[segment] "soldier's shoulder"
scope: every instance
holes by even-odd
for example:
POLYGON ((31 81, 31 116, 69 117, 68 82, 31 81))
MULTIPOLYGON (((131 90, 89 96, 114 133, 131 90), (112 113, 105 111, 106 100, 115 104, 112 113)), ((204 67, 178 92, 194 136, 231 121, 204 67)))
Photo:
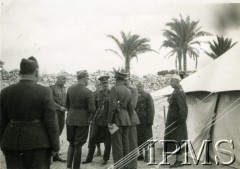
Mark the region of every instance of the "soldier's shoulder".
POLYGON ((4 93, 10 90, 11 90, 17 86, 17 84, 12 84, 8 86, 2 89, 1 88, 1 93, 4 93))
POLYGON ((176 89, 176 92, 179 93, 184 93, 184 89, 183 91, 182 87, 180 87, 176 89))
POLYGON ((88 88, 87 88, 85 85, 83 89, 88 93, 93 94, 93 91, 88 88))
POLYGON ((50 88, 50 87, 39 85, 41 84, 35 84, 35 87, 41 90, 48 90, 49 92, 50 88))
POLYGON ((142 96, 147 97, 151 96, 150 93, 146 92, 145 90, 142 95, 142 96))
POLYGON ((77 87, 77 84, 72 84, 74 85, 69 86, 68 89, 69 90, 71 90, 77 87))

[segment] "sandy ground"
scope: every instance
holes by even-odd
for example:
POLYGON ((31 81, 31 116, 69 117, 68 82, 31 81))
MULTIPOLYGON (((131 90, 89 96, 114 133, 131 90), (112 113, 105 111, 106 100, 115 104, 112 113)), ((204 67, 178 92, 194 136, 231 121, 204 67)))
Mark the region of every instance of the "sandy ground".
MULTIPOLYGON (((166 100, 160 100, 158 104, 155 104, 157 112, 155 114, 154 124, 153 128, 153 132, 154 138, 159 140, 163 138, 164 130, 164 122, 163 118, 164 116, 162 112, 163 112, 163 107, 161 105, 166 104, 166 100)), ((102 156, 100 157, 96 157, 94 158, 92 163, 88 164, 81 165, 81 169, 106 169, 110 167, 113 163, 112 157, 110 157, 110 159, 107 165, 103 166, 101 164, 102 160, 102 156)), ((60 138, 61 148, 60 152, 60 156, 66 159, 67 157, 67 153, 68 143, 66 140, 66 131, 65 128, 60 138)), ((198 165, 193 165, 181 167, 181 169, 231 169, 231 167, 221 166, 217 166, 213 164, 213 165, 208 166, 198 165)), ((138 161, 138 169, 152 169, 169 168, 169 166, 165 166, 161 165, 160 166, 154 165, 148 165, 142 161, 138 161)), ((156 147, 156 163, 160 163, 162 160, 161 149, 159 144, 157 144, 156 147)), ((66 163, 55 162, 51 165, 51 169, 66 169, 66 163)), ((83 162, 86 158, 87 153, 88 149, 87 147, 87 143, 83 146, 82 153, 82 160, 83 162)), ((0 153, 0 169, 6 169, 4 158, 1 151, 0 153)), ((175 157, 171 157, 170 159, 169 157, 169 162, 172 163, 175 161, 175 157)), ((104 147, 102 143, 101 146, 102 152, 104 149, 104 147)), ((190 163, 192 163, 193 164, 194 163, 190 161, 190 163)))
MULTIPOLYGON (((98 157, 96 157, 94 158, 92 163, 88 164, 81 165, 81 169, 106 169, 110 167, 113 163, 112 158, 111 156, 110 159, 107 165, 103 166, 101 164, 102 160, 102 156, 98 157)), ((231 167, 221 166, 217 166, 213 164, 214 165, 209 166, 197 165, 193 165, 181 167, 181 169, 220 169, 231 169, 231 167)), ((64 131, 61 137, 61 147, 60 156, 64 158, 67 158, 67 153, 68 143, 66 140, 66 135, 65 131, 64 131)), ((169 166, 165 166, 161 165, 160 166, 154 165, 148 165, 142 161, 139 161, 138 164, 138 169, 152 169, 169 168, 169 166)), ((51 165, 51 169, 66 169, 66 163, 55 162, 51 165)), ((161 150, 160 148, 156 148, 156 163, 160 163, 162 160, 161 150)), ((0 154, 0 169, 6 169, 4 158, 4 157, 1 151, 0 154)), ((88 151, 87 144, 83 145, 82 160, 83 162, 86 158, 87 152, 88 151)), ((176 157, 171 157, 173 158, 169 158, 169 162, 172 163, 174 162, 175 158, 176 157)), ((102 143, 101 145, 101 149, 104 150, 104 147, 102 143)), ((190 162, 193 164, 191 161, 190 162)))

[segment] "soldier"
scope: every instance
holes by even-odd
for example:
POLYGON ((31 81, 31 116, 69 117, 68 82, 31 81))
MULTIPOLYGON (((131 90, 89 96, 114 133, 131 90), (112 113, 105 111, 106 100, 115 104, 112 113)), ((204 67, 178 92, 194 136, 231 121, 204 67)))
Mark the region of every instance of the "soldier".
MULTIPOLYGON (((123 157, 127 155, 129 151, 128 136, 128 129, 131 125, 131 122, 130 117, 133 112, 133 109, 131 101, 131 93, 129 89, 125 86, 125 82, 126 74, 122 72, 116 71, 115 72, 116 85, 111 89, 110 94, 109 108, 108 119, 108 125, 110 130, 112 130, 114 125, 112 124, 116 124, 117 127, 118 125, 118 130, 114 133, 111 135, 112 145, 113 160, 114 162, 115 163, 122 159, 123 157)), ((115 165, 114 168, 120 168, 124 166, 124 164, 120 165, 115 165)))
MULTIPOLYGON (((56 83, 55 84, 55 85, 50 86, 50 88, 52 92, 54 100, 57 113, 58 123, 59 127, 59 131, 60 135, 61 135, 64 128, 65 120, 65 115, 66 107, 65 109, 66 94, 66 90, 64 86, 65 82, 66 84, 66 78, 67 80, 66 74, 62 73, 61 73, 59 74, 58 74, 56 83)), ((59 153, 58 153, 53 157, 53 161, 67 162, 66 161, 66 160, 61 158, 59 155, 59 153)))
POLYGON ((131 122, 131 126, 129 128, 128 138, 129 140, 129 152, 131 153, 132 151, 136 152, 131 155, 131 160, 133 157, 133 159, 128 165, 128 169, 137 169, 137 162, 138 152, 136 150, 138 146, 137 137, 137 125, 141 124, 140 123, 139 119, 135 110, 136 108, 137 103, 138 99, 138 92, 136 88, 130 84, 130 75, 128 75, 126 79, 126 85, 131 92, 132 96, 131 98, 133 107, 134 110, 132 115, 130 117, 131 122))
MULTIPOLYGON (((179 76, 175 74, 171 76, 171 78, 170 85, 175 89, 169 98, 169 105, 167 119, 165 126, 166 125, 165 135, 164 140, 175 140, 177 141, 180 146, 182 141, 183 140, 187 140, 187 132, 186 121, 188 113, 188 109, 186 101, 186 96, 180 84, 179 84, 181 80, 180 76, 179 76)), ((181 157, 182 151, 178 151, 180 152, 177 154, 175 163, 172 165, 170 165, 170 168, 180 167, 183 166, 181 157)), ((168 152, 175 151, 176 148, 175 144, 169 144, 168 147, 166 142, 164 150, 168 152)))
MULTIPOLYGON (((154 119, 154 113, 155 113, 153 100, 150 94, 144 91, 144 87, 142 83, 138 83, 137 85, 138 93, 139 94, 138 99, 136 111, 140 121, 140 123, 137 128, 138 142, 138 146, 139 146, 145 143, 145 142, 153 137, 152 128, 153 123, 154 119)), ((148 154, 147 145, 148 147, 147 143, 144 147, 139 149, 140 157, 139 155, 138 160, 143 160, 143 149, 145 149, 145 156, 144 161, 147 162, 148 162, 148 154)))
POLYGON ((50 155, 56 154, 59 150, 59 131, 56 114, 53 98, 50 89, 36 84, 38 77, 38 65, 37 60, 33 57, 30 58, 21 60, 20 67, 20 81, 16 84, 10 85, 1 91, 0 102, 1 111, 0 112, 0 139, 1 147, 6 159, 6 164, 8 169, 50 169, 50 155))
POLYGON ((79 169, 80 168, 82 148, 86 141, 88 136, 88 131, 90 119, 91 114, 95 112, 95 106, 93 93, 87 88, 86 87, 88 84, 88 74, 86 70, 85 70, 78 72, 77 76, 78 82, 78 83, 70 87, 69 88, 67 92, 66 105, 67 110, 68 108, 68 113, 66 122, 67 124, 67 139, 69 142, 68 154, 67 159, 67 168, 75 169, 79 169))
POLYGON ((100 81, 103 89, 96 93, 95 100, 97 110, 93 117, 92 123, 91 134, 89 144, 89 149, 87 157, 83 164, 92 162, 93 157, 95 149, 95 145, 101 143, 99 142, 104 142, 105 148, 102 165, 106 165, 108 160, 109 160, 111 148, 111 137, 110 133, 108 129, 107 121, 109 105, 109 99, 110 91, 108 87, 108 82, 109 76, 101 76, 98 80, 100 81))

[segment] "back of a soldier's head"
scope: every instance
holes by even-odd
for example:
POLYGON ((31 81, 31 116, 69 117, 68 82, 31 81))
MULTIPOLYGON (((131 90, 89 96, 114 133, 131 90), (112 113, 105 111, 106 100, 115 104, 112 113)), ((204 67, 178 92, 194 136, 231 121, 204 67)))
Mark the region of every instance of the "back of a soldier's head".
POLYGON ((39 68, 37 60, 32 56, 27 59, 23 58, 20 63, 20 70, 19 74, 21 75, 25 75, 34 74, 36 71, 38 74, 38 70, 39 68))

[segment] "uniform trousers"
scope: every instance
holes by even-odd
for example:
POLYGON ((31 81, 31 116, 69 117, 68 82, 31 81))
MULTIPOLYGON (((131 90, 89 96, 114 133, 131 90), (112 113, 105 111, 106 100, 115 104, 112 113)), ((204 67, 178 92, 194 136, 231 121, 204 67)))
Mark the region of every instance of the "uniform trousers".
POLYGON ((22 151, 18 150, 5 150, 3 151, 6 161, 6 163, 7 169, 50 169, 50 149, 48 148, 37 148, 39 149, 26 150, 22 151))
POLYGON ((128 168, 131 169, 137 169, 137 162, 138 154, 137 147, 138 149, 137 134, 137 126, 136 125, 130 126, 129 129, 128 137, 129 139, 129 153, 131 153, 131 156, 128 158, 132 160, 128 165, 128 168))
POLYGON ((59 134, 61 135, 64 128, 65 122, 65 111, 63 111, 57 110, 57 115, 59 127, 59 134))
MULTIPOLYGON (((111 135, 112 145, 112 151, 113 159, 114 163, 118 162, 120 160, 125 156, 128 154, 129 150, 128 132, 128 127, 129 126, 119 126, 119 128, 116 132, 111 135)), ((114 164, 114 168, 116 169, 123 168, 127 168, 126 162, 121 164, 114 164)))
POLYGON ((105 148, 103 158, 104 161, 108 161, 110 157, 111 147, 111 135, 109 131, 107 126, 101 126, 94 124, 92 124, 91 127, 91 135, 89 141, 89 145, 88 147, 89 149, 86 161, 92 161, 94 155, 95 149, 97 144, 103 141, 104 143, 105 148))
POLYGON ((69 168, 76 169, 80 169, 81 159, 82 147, 86 142, 88 135, 88 126, 73 126, 67 125, 67 140, 69 141, 69 145, 67 157, 67 167, 69 168))

